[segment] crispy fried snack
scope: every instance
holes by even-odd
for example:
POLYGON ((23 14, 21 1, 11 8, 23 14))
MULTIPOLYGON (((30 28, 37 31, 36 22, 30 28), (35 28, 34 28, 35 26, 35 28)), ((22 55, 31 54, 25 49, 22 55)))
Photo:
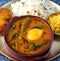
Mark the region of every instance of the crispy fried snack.
POLYGON ((12 17, 13 12, 12 14, 12 12, 13 11, 7 8, 0 8, 0 35, 3 35, 3 32, 6 26, 12 17))

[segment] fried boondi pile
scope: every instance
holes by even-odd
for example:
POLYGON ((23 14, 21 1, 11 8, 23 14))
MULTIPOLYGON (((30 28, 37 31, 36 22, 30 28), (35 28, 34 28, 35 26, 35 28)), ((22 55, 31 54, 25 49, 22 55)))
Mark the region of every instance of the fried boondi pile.
POLYGON ((4 35, 3 34, 4 29, 10 20, 12 16, 12 14, 13 14, 11 10, 7 8, 0 8, 0 35, 4 35))
POLYGON ((53 13, 53 14, 49 16, 48 21, 50 25, 51 26, 53 31, 56 35, 60 35, 60 12, 55 12, 57 13, 53 13))

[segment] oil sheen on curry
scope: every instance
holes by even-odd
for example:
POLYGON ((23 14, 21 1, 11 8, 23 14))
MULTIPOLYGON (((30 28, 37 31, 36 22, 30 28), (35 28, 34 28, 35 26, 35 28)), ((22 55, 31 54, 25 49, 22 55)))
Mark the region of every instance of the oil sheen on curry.
POLYGON ((8 42, 10 47, 14 50, 20 53, 30 55, 40 53, 46 49, 47 49, 47 48, 49 45, 51 41, 51 32, 49 28, 46 23, 40 20, 39 18, 35 17, 24 17, 26 18, 21 18, 21 19, 14 22, 11 26, 7 35, 8 42))

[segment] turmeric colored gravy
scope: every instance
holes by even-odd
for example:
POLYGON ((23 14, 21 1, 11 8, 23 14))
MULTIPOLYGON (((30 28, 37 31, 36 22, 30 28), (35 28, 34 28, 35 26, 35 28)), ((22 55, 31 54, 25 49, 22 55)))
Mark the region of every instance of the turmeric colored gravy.
POLYGON ((46 25, 48 24, 46 24, 42 21, 39 19, 35 17, 28 17, 24 18, 20 18, 22 19, 16 21, 12 24, 10 29, 9 30, 8 34, 7 35, 8 42, 10 47, 14 50, 20 53, 26 54, 30 55, 40 53, 46 49, 47 49, 50 43, 51 39, 51 32, 48 26, 46 25))

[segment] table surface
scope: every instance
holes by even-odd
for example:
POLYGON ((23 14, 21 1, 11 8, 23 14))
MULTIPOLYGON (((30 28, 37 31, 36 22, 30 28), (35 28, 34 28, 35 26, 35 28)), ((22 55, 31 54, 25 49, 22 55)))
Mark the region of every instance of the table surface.
MULTIPOLYGON (((13 61, 13 60, 5 56, 4 54, 0 53, 0 61, 13 61)), ((10 1, 12 0, 0 0, 0 7, 9 2, 10 1)), ((49 61, 60 61, 60 55, 55 58, 49 61)), ((51 0, 54 2, 58 4, 59 6, 60 4, 60 0, 51 0)))

